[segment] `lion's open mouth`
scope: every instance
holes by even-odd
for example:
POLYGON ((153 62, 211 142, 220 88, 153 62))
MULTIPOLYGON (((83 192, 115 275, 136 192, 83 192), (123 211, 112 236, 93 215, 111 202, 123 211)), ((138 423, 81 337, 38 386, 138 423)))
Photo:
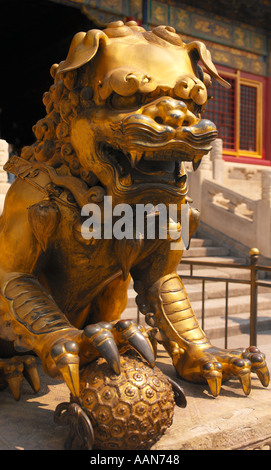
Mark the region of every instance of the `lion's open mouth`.
POLYGON ((187 184, 187 176, 184 168, 179 160, 180 155, 178 151, 174 150, 168 151, 167 155, 168 159, 160 160, 158 158, 159 156, 157 151, 156 159, 149 160, 150 154, 146 155, 144 151, 140 153, 140 158, 136 159, 127 151, 123 151, 104 143, 100 148, 100 156, 102 152, 104 161, 108 162, 114 174, 114 184, 118 191, 135 191, 149 188, 154 190, 161 186, 172 193, 178 192, 185 195, 188 189, 187 184))
POLYGON ((136 159, 135 156, 126 151, 118 149, 107 144, 101 146, 101 151, 104 156, 118 172, 120 183, 125 186, 129 186, 135 183, 160 182, 174 184, 176 180, 176 172, 179 167, 178 163, 173 159, 166 161, 159 160, 151 161, 146 158, 146 152, 140 152, 140 158, 136 159))

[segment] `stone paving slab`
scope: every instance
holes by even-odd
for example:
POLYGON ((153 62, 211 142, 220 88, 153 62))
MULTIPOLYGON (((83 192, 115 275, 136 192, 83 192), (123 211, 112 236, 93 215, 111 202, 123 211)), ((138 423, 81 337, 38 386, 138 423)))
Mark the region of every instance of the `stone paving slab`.
POLYGON ((59 403, 69 401, 69 392, 65 384, 59 381, 52 379, 45 374, 40 364, 38 364, 39 373, 41 381, 41 387, 39 392, 35 394, 28 383, 24 381, 21 399, 19 401, 15 401, 10 391, 6 389, 0 393, 0 450, 62 450, 65 441, 66 429, 61 426, 56 426, 54 422, 54 410, 59 403))
MULTIPOLYGON (((187 399, 187 407, 183 409, 175 407, 174 419, 172 425, 161 439, 153 446, 153 450, 227 450, 250 445, 271 437, 271 387, 263 388, 257 378, 253 374, 251 394, 247 397, 243 394, 240 384, 237 380, 231 380, 222 386, 220 397, 214 398, 209 394, 207 386, 192 384, 176 379, 183 389, 187 399)), ((7 388, 0 393, 0 450, 63 450, 68 433, 68 428, 56 425, 53 418, 55 407, 62 402, 69 401, 69 393, 65 384, 47 377, 39 365, 41 380, 41 388, 38 394, 34 394, 28 384, 24 383, 22 396, 20 401, 16 402, 7 388)), ((159 350, 157 365, 163 372, 176 380, 175 372, 164 350, 159 350)), ((262 351, 266 353, 268 362, 271 368, 271 343, 265 338, 268 343, 261 346, 262 351)))

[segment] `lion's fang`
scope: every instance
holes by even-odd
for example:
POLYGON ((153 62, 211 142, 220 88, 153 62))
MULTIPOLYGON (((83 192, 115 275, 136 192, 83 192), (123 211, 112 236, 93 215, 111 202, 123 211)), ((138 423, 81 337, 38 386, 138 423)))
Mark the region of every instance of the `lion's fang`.
POLYGON ((130 154, 130 159, 132 168, 135 168, 138 164, 142 158, 144 154, 144 152, 140 153, 136 151, 132 150, 130 154))

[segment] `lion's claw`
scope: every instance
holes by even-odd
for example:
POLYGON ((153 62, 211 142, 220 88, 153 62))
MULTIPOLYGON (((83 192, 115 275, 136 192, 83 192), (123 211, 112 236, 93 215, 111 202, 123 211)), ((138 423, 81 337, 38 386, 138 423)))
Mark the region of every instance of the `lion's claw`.
POLYGON ((234 377, 238 378, 244 391, 245 395, 249 395, 251 391, 251 373, 254 372, 256 373, 263 386, 267 387, 269 383, 269 372, 265 360, 265 355, 257 348, 252 346, 246 349, 241 349, 224 351, 214 347, 209 349, 205 359, 201 359, 200 373, 204 380, 206 380, 213 396, 219 396, 222 381, 234 377), (210 352, 212 356, 210 358, 210 352))
POLYGON ((265 388, 269 385, 270 377, 268 368, 265 361, 265 355, 257 348, 253 346, 248 348, 243 352, 242 356, 247 359, 251 362, 251 371, 256 373, 261 383, 265 388))
POLYGON ((0 373, 3 377, 4 382, 8 385, 15 399, 18 400, 20 399, 22 387, 23 377, 25 377, 28 382, 31 386, 34 391, 38 393, 40 386, 40 382, 36 365, 35 357, 28 355, 26 356, 15 356, 9 359, 0 359, 0 373))
POLYGON ((51 350, 51 355, 56 365, 64 380, 71 392, 73 396, 79 397, 80 392, 79 389, 79 348, 75 341, 68 341, 65 343, 60 343, 53 346, 51 350))
POLYGON ((120 359, 118 349, 114 337, 112 333, 112 324, 105 322, 100 322, 100 323, 89 325, 84 329, 83 335, 83 339, 87 340, 88 344, 97 350, 100 354, 108 363, 112 369, 116 374, 120 374, 120 359))
MULTIPOLYGON (((120 374, 120 366, 119 349, 123 350, 131 347, 143 357, 152 366, 154 366, 155 359, 152 347, 147 335, 145 335, 140 326, 130 320, 121 320, 114 324, 103 322, 87 326, 84 330, 83 336, 88 342, 88 347, 90 346, 96 349, 102 357, 104 357, 116 374, 120 374)), ((84 347, 84 353, 87 358, 87 351, 84 347)))
POLYGON ((86 326, 82 332, 71 331, 68 339, 66 333, 63 338, 58 338, 57 342, 51 347, 51 358, 53 362, 53 368, 56 372, 61 374, 73 396, 79 397, 80 393, 79 378, 79 370, 80 366, 88 363, 100 356, 106 360, 115 374, 121 374, 119 349, 122 351, 132 347, 153 366, 155 361, 152 347, 147 335, 140 327, 130 320, 124 320, 113 324, 106 322, 101 322, 86 326))
POLYGON ((141 330, 141 327, 130 320, 121 320, 115 324, 115 330, 117 334, 117 340, 119 345, 127 343, 134 349, 153 367, 155 362, 154 352, 150 341, 149 340, 147 335, 144 335, 144 331, 141 330))
POLYGON ((239 357, 234 357, 229 360, 229 368, 231 375, 238 377, 239 380, 242 386, 245 395, 249 395, 251 391, 251 364, 249 360, 244 360, 243 358, 239 357))
POLYGON ((221 363, 216 361, 212 362, 213 361, 208 361, 203 364, 201 368, 201 373, 203 377, 204 377, 208 384, 211 392, 214 397, 218 396, 220 392, 222 381, 222 365, 221 363))

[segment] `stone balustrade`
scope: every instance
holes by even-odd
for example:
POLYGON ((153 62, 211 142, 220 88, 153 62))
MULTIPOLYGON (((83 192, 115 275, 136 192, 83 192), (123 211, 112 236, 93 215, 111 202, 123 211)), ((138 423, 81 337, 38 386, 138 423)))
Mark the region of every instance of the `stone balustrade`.
POLYGON ((256 246, 260 251, 261 255, 267 258, 271 258, 271 170, 267 167, 257 168, 253 165, 245 166, 228 166, 222 158, 222 141, 218 139, 214 142, 212 151, 202 159, 202 163, 196 172, 188 171, 189 195, 193 201, 193 206, 201 211, 201 221, 208 226, 243 245, 249 249, 256 246), (231 180, 227 176, 234 173, 239 177, 231 180), (246 196, 251 193, 251 197, 246 196))

